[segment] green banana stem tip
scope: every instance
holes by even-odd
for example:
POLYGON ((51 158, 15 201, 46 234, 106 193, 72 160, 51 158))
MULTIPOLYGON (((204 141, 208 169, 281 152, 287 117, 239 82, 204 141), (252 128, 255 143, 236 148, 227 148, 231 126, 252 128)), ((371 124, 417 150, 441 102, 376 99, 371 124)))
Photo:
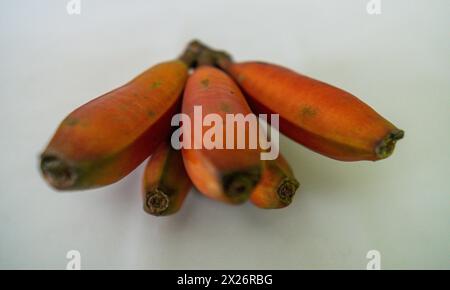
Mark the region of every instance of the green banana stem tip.
POLYGON ((380 159, 384 159, 390 156, 393 152, 394 151, 396 142, 404 137, 404 130, 394 129, 381 141, 375 149, 376 156, 380 159))
POLYGON ((226 195, 230 198, 230 202, 238 204, 246 201, 259 179, 259 175, 257 171, 253 172, 236 172, 228 174, 223 177, 224 184, 224 188, 226 195))
POLYGON ((280 201, 287 205, 291 203, 294 196, 300 184, 297 180, 290 178, 286 177, 280 184, 278 188, 277 193, 280 199, 280 201))

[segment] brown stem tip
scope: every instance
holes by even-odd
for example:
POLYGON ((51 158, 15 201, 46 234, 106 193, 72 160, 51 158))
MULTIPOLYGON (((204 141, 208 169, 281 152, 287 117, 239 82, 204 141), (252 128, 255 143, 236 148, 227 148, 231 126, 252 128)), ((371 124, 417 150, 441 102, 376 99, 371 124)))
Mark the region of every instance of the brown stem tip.
POLYGON ((56 156, 47 155, 43 154, 41 158, 40 168, 44 177, 50 185, 57 189, 67 189, 71 187, 75 184, 77 177, 75 170, 64 161, 56 156))
POLYGON ((196 66, 198 56, 205 48, 203 44, 196 40, 192 40, 186 47, 184 51, 180 57, 178 58, 182 61, 189 67, 193 67, 196 66))
POLYGON ((246 201, 259 179, 259 176, 256 171, 254 172, 237 172, 225 175, 223 178, 225 193, 230 199, 231 203, 241 203, 246 201))
POLYGON ((183 61, 190 67, 194 67, 202 65, 212 65, 217 66, 223 69, 227 68, 232 61, 232 56, 225 51, 221 50, 217 50, 210 47, 198 40, 192 40, 187 46, 184 53, 180 58, 183 61))
POLYGON ((198 56, 197 61, 197 66, 201 66, 206 65, 214 66, 216 61, 215 62, 215 57, 213 53, 211 51, 207 50, 203 50, 198 56))
POLYGON ((295 194, 300 184, 297 180, 289 178, 285 178, 280 184, 278 188, 277 193, 280 199, 280 201, 287 205, 289 205, 292 201, 293 197, 295 194))
POLYGON ((404 132, 403 130, 395 129, 388 134, 378 145, 375 149, 376 154, 379 159, 383 159, 389 157, 393 152, 394 151, 396 142, 404 137, 404 132))
POLYGON ((147 193, 146 198, 145 207, 144 205, 144 210, 150 214, 158 216, 162 214, 169 206, 170 201, 168 197, 164 192, 159 189, 155 189, 147 193))

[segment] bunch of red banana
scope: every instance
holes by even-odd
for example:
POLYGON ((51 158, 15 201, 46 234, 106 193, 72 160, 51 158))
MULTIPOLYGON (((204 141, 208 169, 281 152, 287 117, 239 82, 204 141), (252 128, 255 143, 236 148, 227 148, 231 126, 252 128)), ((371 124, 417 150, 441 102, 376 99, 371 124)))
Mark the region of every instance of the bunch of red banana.
MULTIPOLYGON (((213 50, 197 41, 190 43, 181 58, 155 65, 128 83, 99 97, 76 109, 63 120, 41 157, 40 167, 44 177, 50 185, 59 190, 87 189, 111 184, 126 176, 151 155, 144 174, 143 194, 144 210, 152 215, 169 215, 179 210, 192 184, 202 193, 211 198, 233 204, 242 203, 249 199, 257 206, 263 208, 281 208, 290 204, 299 184, 286 160, 281 155, 275 160, 259 160, 262 149, 185 148, 175 151, 170 142, 172 116, 181 112, 195 121, 194 111, 196 106, 201 106, 204 115, 213 113, 226 119, 225 114, 280 114, 279 130, 295 141, 319 153, 334 159, 347 161, 384 159, 392 154, 396 141, 403 137, 403 131, 398 129, 359 99, 345 91, 276 65, 258 62, 234 63, 226 53, 213 50), (190 75, 189 68, 195 68, 190 75)), ((203 127, 199 136, 183 131, 183 141, 197 142, 207 134, 208 128, 203 127)), ((249 141, 249 131, 242 132, 246 136, 238 136, 235 129, 233 141, 241 137, 249 141)))

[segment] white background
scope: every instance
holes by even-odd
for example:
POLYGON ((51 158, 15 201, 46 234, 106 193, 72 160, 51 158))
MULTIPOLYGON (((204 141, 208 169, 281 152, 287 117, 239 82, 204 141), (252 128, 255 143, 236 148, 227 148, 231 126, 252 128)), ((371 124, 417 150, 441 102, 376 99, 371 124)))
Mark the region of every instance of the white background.
POLYGON ((366 268, 366 253, 373 248, 381 252, 381 268, 450 268, 450 1, 382 1, 382 14, 373 16, 366 13, 366 0, 324 1, 193 1, 131 1, 81 0, 81 15, 67 15, 65 1, 1 1, 0 8, 0 268, 65 268, 67 251, 75 249, 81 252, 83 268, 220 268, 233 269, 366 268), (249 204, 235 207, 215 202, 193 191, 179 214, 164 218, 149 217, 141 208, 140 189, 142 166, 118 184, 85 192, 57 193, 44 183, 38 171, 38 156, 65 115, 83 103, 126 82, 146 68, 163 60, 175 58, 191 38, 198 38, 213 46, 229 50, 237 60, 265 60, 283 65, 351 91, 407 133, 390 159, 377 162, 344 163, 322 157, 285 138, 281 139, 281 149, 291 163, 302 185, 292 205, 286 209, 269 211, 258 209, 249 204))

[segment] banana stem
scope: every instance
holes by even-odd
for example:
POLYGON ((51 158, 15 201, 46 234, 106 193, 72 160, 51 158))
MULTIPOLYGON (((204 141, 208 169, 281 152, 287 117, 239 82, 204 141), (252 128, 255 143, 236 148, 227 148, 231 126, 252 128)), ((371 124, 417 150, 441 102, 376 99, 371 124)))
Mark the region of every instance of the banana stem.
POLYGON ((224 175, 223 179, 225 194, 227 195, 231 202, 237 204, 246 201, 252 190, 253 190, 260 178, 260 174, 257 169, 251 169, 241 172, 232 172, 224 175))
POLYGON ((147 193, 146 197, 146 201, 144 204, 144 210, 153 215, 161 215, 169 206, 170 201, 169 198, 162 190, 158 189, 155 189, 147 193))
POLYGON ((280 199, 284 204, 289 205, 292 201, 293 197, 299 186, 300 185, 298 181, 292 178, 291 178, 286 177, 280 184, 278 188, 277 193, 280 199))
POLYGON ((203 65, 213 65, 225 70, 232 62, 232 56, 225 51, 221 50, 217 50, 210 47, 198 40, 192 40, 188 45, 182 57, 179 58, 186 62, 184 63, 189 63, 189 66, 192 67, 203 65))
POLYGON ((198 57, 201 52, 203 51, 204 47, 199 41, 193 40, 186 47, 184 51, 180 57, 178 59, 185 63, 187 67, 191 68, 196 66, 198 57))

